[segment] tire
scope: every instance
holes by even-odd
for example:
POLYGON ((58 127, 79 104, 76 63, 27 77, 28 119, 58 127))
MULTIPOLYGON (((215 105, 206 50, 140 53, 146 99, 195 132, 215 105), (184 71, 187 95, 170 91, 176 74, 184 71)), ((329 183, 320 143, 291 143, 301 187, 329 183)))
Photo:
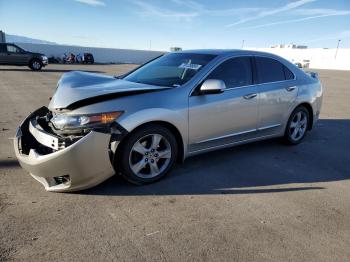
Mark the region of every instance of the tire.
POLYGON ((305 137, 308 130, 309 123, 310 119, 309 112, 304 106, 299 106, 294 110, 289 118, 285 131, 284 137, 284 141, 288 144, 291 145, 295 145, 300 143, 305 137))
POLYGON ((32 59, 29 64, 30 69, 35 70, 33 71, 37 71, 41 70, 42 66, 43 66, 42 62, 38 59, 32 59))
POLYGON ((175 136, 166 128, 161 125, 151 124, 135 131, 128 136, 122 143, 116 159, 115 167, 128 182, 139 185, 155 182, 165 176, 173 167, 176 161, 178 150, 177 142, 175 136))

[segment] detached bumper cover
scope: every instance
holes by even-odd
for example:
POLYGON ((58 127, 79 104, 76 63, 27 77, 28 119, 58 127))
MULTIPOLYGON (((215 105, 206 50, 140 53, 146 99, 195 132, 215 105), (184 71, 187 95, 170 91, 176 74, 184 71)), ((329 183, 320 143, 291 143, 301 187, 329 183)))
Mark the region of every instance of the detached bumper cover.
MULTIPOLYGON (((37 134, 41 132, 28 132, 29 126, 28 121, 33 117, 33 113, 23 123, 18 129, 14 141, 14 146, 16 155, 22 167, 26 170, 38 181, 44 186, 47 191, 66 192, 80 190, 95 186, 115 174, 110 158, 109 150, 111 135, 103 133, 92 131, 72 144, 60 150, 45 154, 40 154, 36 148, 30 148, 29 152, 23 153, 22 146, 22 140, 24 135, 37 134)), ((35 142, 39 144, 43 137, 38 137, 35 142)))

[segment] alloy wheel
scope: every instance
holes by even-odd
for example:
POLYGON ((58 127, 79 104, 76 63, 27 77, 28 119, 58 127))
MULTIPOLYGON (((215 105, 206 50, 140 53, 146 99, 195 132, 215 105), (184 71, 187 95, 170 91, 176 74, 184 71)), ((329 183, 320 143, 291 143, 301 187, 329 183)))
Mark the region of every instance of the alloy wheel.
POLYGON ((163 172, 168 166, 170 162, 172 155, 171 147, 169 141, 163 136, 159 134, 149 134, 136 141, 131 150, 129 156, 129 164, 132 171, 135 175, 141 178, 152 178, 157 176, 163 172))
POLYGON ((41 65, 40 62, 36 61, 35 60, 32 64, 32 67, 36 70, 40 69, 41 65))
POLYGON ((302 139, 307 129, 308 119, 307 113, 303 111, 300 111, 295 114, 290 123, 289 132, 291 139, 293 139, 295 141, 302 139))

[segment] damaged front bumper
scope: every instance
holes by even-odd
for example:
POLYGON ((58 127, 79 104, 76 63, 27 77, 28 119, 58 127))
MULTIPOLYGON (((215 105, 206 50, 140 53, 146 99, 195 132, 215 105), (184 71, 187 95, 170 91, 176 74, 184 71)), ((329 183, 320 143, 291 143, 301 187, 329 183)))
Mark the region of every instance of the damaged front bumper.
POLYGON ((75 140, 69 140, 45 131, 34 119, 48 111, 44 106, 28 116, 17 130, 14 142, 14 146, 15 152, 21 166, 26 170, 49 191, 60 192, 65 192, 81 190, 92 187, 104 181, 115 173, 112 163, 114 154, 119 143, 110 133, 91 130, 85 135, 80 137, 75 140))

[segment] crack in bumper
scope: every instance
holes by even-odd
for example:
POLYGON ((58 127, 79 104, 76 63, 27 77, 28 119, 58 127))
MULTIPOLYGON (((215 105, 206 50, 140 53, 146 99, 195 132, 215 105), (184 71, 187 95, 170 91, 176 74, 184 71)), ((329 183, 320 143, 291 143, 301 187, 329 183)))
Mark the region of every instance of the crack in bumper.
MULTIPOLYGON (((14 142, 14 147, 17 159, 22 167, 27 171, 38 181, 44 186, 47 191, 62 192, 67 192, 81 190, 95 186, 115 174, 110 155, 111 134, 99 132, 93 130, 70 145, 62 149, 46 154, 41 153, 38 149, 40 145, 40 136, 37 140, 33 135, 41 133, 37 132, 29 132, 29 122, 38 110, 29 116, 24 121, 17 130, 14 142), (31 136, 30 138, 35 140, 28 150, 22 150, 24 140, 29 138, 25 136, 31 136), (64 177, 64 180, 57 179, 64 177)), ((113 141, 115 149, 118 145, 120 141, 113 141)))

